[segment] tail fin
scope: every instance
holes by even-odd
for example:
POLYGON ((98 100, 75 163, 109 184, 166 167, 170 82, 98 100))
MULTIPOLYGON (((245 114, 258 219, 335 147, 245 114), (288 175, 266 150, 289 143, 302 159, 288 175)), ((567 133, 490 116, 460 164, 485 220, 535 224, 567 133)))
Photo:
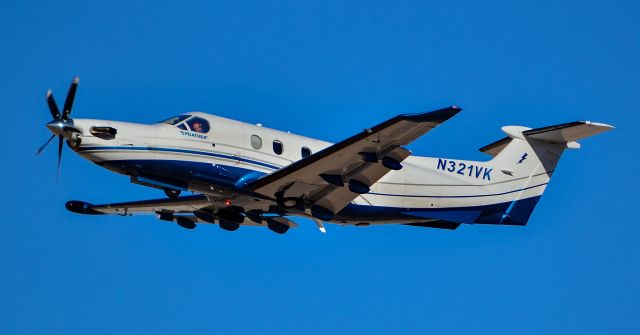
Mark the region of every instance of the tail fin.
POLYGON ((506 126, 501 129, 509 136, 479 149, 481 151, 494 156, 491 162, 494 167, 501 170, 506 175, 522 178, 521 188, 507 207, 490 213, 484 213, 477 219, 476 223, 484 223, 516 225, 525 225, 550 179, 561 156, 565 149, 578 149, 580 145, 577 140, 598 134, 613 129, 610 125, 585 121, 578 121, 569 123, 534 129, 518 126, 506 126))

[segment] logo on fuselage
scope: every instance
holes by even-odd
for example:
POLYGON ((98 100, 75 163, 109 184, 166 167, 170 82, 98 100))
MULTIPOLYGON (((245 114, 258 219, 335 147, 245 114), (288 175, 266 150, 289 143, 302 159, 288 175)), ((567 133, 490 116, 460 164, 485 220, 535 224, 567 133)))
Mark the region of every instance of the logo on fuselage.
POLYGON ((524 153, 520 159, 517 164, 520 164, 527 158, 528 154, 526 153, 524 153))
POLYGON ((195 138, 206 139, 208 138, 208 136, 201 134, 193 132, 186 131, 180 130, 180 134, 184 136, 195 137, 195 138))

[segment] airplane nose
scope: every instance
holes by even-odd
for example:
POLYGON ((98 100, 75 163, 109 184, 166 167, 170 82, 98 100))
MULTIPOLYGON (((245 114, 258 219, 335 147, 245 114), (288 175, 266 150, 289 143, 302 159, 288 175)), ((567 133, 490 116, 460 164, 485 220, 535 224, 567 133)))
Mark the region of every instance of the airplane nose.
POLYGON ((64 126, 65 126, 64 122, 56 120, 46 123, 45 126, 55 135, 59 136, 63 136, 64 134, 64 126))
POLYGON ((72 121, 53 120, 45 124, 45 125, 53 134, 57 136, 61 136, 66 138, 70 138, 74 132, 80 133, 80 131, 74 127, 72 121))

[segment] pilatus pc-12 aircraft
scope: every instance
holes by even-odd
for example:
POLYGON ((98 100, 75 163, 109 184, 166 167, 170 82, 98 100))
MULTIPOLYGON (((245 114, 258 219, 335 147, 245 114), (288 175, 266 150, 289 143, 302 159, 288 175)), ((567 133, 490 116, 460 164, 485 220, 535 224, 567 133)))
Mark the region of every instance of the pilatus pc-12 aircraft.
POLYGON ((612 129, 610 125, 586 121, 579 121, 535 129, 519 126, 502 127, 507 136, 479 149, 493 158, 486 161, 477 161, 413 156, 406 146, 457 114, 461 109, 455 106, 424 113, 399 115, 335 144, 199 112, 184 113, 154 124, 142 124, 104 120, 69 118, 79 79, 74 78, 61 112, 49 90, 47 101, 53 120, 45 125, 54 134, 37 153, 58 136, 58 168, 64 142, 80 156, 102 167, 129 177, 130 182, 163 190, 166 198, 96 205, 81 201, 68 201, 65 208, 78 214, 156 214, 160 220, 171 221, 190 230, 202 223, 215 223, 225 230, 234 231, 243 226, 262 226, 280 234, 297 225, 287 217, 311 217, 324 233, 323 222, 360 226, 387 224, 400 224, 453 230, 463 224, 525 225, 550 180, 560 157, 566 148, 580 148, 577 140, 612 129), (193 195, 179 196, 189 190, 193 195))

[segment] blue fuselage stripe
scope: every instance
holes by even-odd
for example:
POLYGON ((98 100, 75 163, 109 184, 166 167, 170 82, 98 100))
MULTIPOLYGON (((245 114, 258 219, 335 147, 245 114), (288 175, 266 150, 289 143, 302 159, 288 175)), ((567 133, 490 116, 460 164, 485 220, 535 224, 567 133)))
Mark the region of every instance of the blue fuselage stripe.
POLYGON ((124 151, 128 150, 135 151, 150 151, 173 152, 207 156, 240 161, 268 168, 275 170, 281 167, 266 163, 249 159, 243 157, 227 155, 218 153, 202 151, 184 149, 153 147, 139 147, 117 146, 99 146, 97 147, 82 147, 77 150, 82 152, 95 151, 124 151))
POLYGON ((498 193, 485 194, 475 195, 453 195, 449 196, 427 195, 409 195, 399 194, 377 193, 373 192, 367 193, 372 195, 389 196, 397 197, 432 198, 464 198, 481 197, 496 196, 508 194, 522 191, 543 186, 549 183, 543 183, 537 185, 510 191, 498 193))

